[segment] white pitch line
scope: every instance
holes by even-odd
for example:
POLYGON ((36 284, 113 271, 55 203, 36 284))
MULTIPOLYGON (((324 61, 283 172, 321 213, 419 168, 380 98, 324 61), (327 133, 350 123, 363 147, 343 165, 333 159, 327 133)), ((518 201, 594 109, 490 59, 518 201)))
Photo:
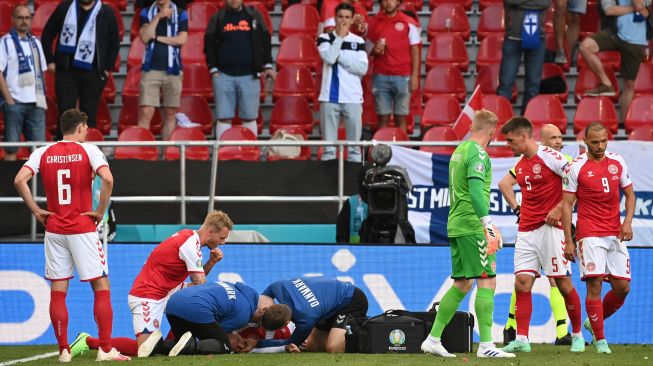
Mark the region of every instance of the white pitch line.
POLYGON ((0 366, 6 366, 15 364, 20 363, 28 362, 40 359, 56 356, 60 353, 58 352, 48 352, 50 353, 46 353, 26 358, 15 360, 8 361, 0 363, 0 366))

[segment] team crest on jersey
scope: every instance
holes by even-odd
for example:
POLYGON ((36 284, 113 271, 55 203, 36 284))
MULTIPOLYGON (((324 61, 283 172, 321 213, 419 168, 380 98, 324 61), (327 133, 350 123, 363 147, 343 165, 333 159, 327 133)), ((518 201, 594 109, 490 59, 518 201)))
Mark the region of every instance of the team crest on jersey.
POLYGON ((484 165, 481 163, 477 163, 474 168, 475 171, 479 173, 484 173, 484 169, 485 169, 484 165))
POLYGON ((618 167, 616 165, 612 164, 611 163, 608 167, 608 170, 610 174, 614 174, 613 175, 618 173, 618 167))
POLYGON ((537 164, 533 165, 533 166, 532 170, 534 174, 540 174, 541 172, 541 166, 540 164, 537 164))
POLYGON ((399 31, 400 32, 404 30, 404 24, 400 22, 396 23, 395 22, 395 27, 396 31, 399 31))

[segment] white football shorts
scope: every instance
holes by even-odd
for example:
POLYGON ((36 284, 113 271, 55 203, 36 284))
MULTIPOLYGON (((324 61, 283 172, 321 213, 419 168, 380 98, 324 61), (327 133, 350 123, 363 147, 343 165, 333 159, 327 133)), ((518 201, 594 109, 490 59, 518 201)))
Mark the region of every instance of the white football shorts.
POLYGON ((89 233, 65 235, 46 232, 44 241, 45 257, 45 278, 51 281, 55 281, 68 280, 73 278, 73 270, 76 267, 80 280, 85 282, 108 276, 108 261, 106 249, 103 244, 99 239, 97 232, 89 232, 89 233))
POLYGON ((577 250, 580 261, 581 279, 589 277, 598 277, 607 276, 627 280, 631 280, 631 272, 629 255, 626 244, 622 242, 615 236, 609 236, 607 237, 587 237, 578 241, 578 246, 577 250))
POLYGON ((558 228, 544 223, 540 228, 527 232, 518 232, 515 245, 514 260, 514 274, 528 274, 535 277, 539 275, 541 267, 545 275, 552 277, 565 277, 572 274, 571 264, 564 257, 564 231, 558 228))
POLYGON ((166 305, 168 300, 172 294, 181 289, 183 283, 170 291, 167 296, 159 300, 155 300, 128 295, 128 302, 132 315, 132 320, 135 336, 137 337, 141 334, 149 334, 160 329, 161 323, 166 305))

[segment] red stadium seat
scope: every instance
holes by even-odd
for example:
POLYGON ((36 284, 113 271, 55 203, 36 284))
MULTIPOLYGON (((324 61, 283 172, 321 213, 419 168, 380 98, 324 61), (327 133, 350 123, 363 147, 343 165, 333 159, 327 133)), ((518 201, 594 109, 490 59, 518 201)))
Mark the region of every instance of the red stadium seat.
POLYGON ((127 6, 127 0, 103 0, 103 3, 109 3, 117 7, 119 10, 124 11, 126 10, 127 6))
POLYGON ((649 126, 640 126, 638 127, 633 129, 630 133, 628 137, 628 140, 651 141, 653 141, 653 127, 649 126))
POLYGON ((314 6, 300 3, 292 5, 284 11, 279 30, 279 38, 281 41, 292 34, 305 34, 314 38, 317 36, 318 26, 320 19, 319 13, 314 6))
POLYGON ((89 127, 87 130, 87 134, 85 140, 87 142, 100 142, 105 140, 102 132, 95 128, 89 127))
POLYGON ((132 22, 130 28, 130 39, 132 43, 133 43, 136 38, 137 40, 139 36, 140 26, 140 14, 142 9, 138 8, 134 8, 134 14, 132 18, 132 22))
MULTIPOLYGON (((259 135, 262 133, 263 129, 263 120, 262 115, 261 108, 259 108, 258 115, 256 121, 257 127, 257 131, 259 135)), ((232 126, 238 126, 242 125, 242 121, 239 116, 238 113, 238 109, 236 109, 234 119, 233 117, 232 122, 231 121, 232 126)))
POLYGON ((212 80, 206 64, 184 64, 183 69, 184 73, 182 83, 182 95, 190 95, 202 97, 212 102, 213 100, 212 92, 213 92, 212 80))
MULTIPOLYGON (((310 5, 316 8, 317 10, 317 0, 301 0, 300 3, 310 5)), ((281 0, 282 11, 283 10, 284 11, 291 5, 289 0, 281 0)))
POLYGON ((119 31, 120 40, 122 40, 124 36, 125 28, 122 16, 119 9, 117 4, 115 4, 110 1, 102 1, 103 5, 106 5, 110 7, 114 12, 116 18, 119 31))
POLYGON ((434 126, 451 126, 462 112, 458 100, 450 95, 436 95, 431 98, 427 102, 420 120, 420 126, 424 129, 434 126))
POLYGON ((188 25, 189 33, 202 33, 206 32, 207 26, 212 15, 216 13, 219 9, 218 4, 210 2, 193 2, 188 5, 188 11, 189 18, 188 25))
POLYGON ((18 5, 28 5, 28 0, 4 0, 3 3, 5 3, 13 7, 17 6, 18 5))
POLYGON ((46 129, 49 133, 56 134, 58 130, 59 113, 57 104, 55 100, 51 98, 46 96, 46 101, 48 109, 46 111, 46 129))
MULTIPOLYGON (((551 27, 551 32, 547 32, 545 35, 545 46, 548 51, 555 53, 557 50, 557 46, 555 36, 551 27)), ((565 72, 569 71, 571 63, 571 57, 570 52, 567 45, 565 43, 565 54, 567 59, 567 63, 563 65, 559 65, 565 72)))
MULTIPOLYGON (((34 9, 37 9, 45 4, 54 4, 58 5, 61 1, 62 0, 34 0, 34 9)), ((12 1, 13 0, 10 0, 10 4, 12 1)))
MULTIPOLYGON (((576 141, 583 141, 585 137, 585 131, 583 128, 576 136, 576 141)), ((614 135, 608 130, 607 129, 608 135, 608 140, 614 140, 614 135)))
POLYGON ((257 10, 258 10, 261 15, 269 33, 272 34, 273 32, 273 25, 269 12, 270 11, 264 3, 260 2, 251 2, 245 1, 245 5, 253 7, 257 10))
POLYGON ((600 19, 598 10, 598 6, 600 6, 600 2, 598 3, 588 3, 587 5, 585 14, 581 15, 580 18, 579 41, 593 34, 598 32, 600 28, 600 19))
MULTIPOLYGON (((268 161, 289 160, 311 160, 311 150, 310 146, 300 146, 300 154, 296 157, 292 158, 268 155, 267 158, 268 161)), ((282 130, 291 134, 300 135, 306 141, 308 141, 308 137, 301 127, 292 127, 294 126, 284 127, 283 126, 277 129, 282 130)))
MULTIPOLYGON (((323 25, 323 31, 329 31, 334 28, 335 20, 335 10, 337 6, 342 2, 338 0, 326 0, 322 2, 322 6, 320 10, 320 21, 323 25), (324 23, 330 19, 332 24, 328 25, 324 23)), ((362 15, 364 22, 368 17, 368 12, 364 4, 359 1, 357 1, 352 4, 354 7, 356 14, 362 15)), ((403 2, 402 5, 407 3, 403 2)))
MULTIPOLYGON (((139 115, 139 102, 137 96, 132 96, 130 97, 123 97, 123 105, 119 115, 118 133, 120 133, 130 127, 138 125, 139 115)), ((150 131, 154 134, 158 134, 161 132, 162 124, 160 113, 156 110, 150 123, 150 131)))
POLYGON ((48 20, 58 5, 58 3, 51 2, 53 3, 48 2, 43 4, 37 8, 34 14, 32 21, 31 31, 35 36, 40 37, 45 26, 48 20))
MULTIPOLYGON (((227 146, 219 148, 218 157, 219 160, 234 160, 255 161, 259 161, 260 151, 260 147, 256 146, 227 146)), ((238 126, 227 129, 219 139, 223 141, 256 141, 257 139, 255 134, 250 130, 244 127, 238 126)))
POLYGON ((492 94, 482 94, 482 106, 483 108, 493 112, 496 114, 498 119, 497 128, 498 129, 505 124, 508 120, 514 116, 513 108, 511 102, 504 97, 498 95, 492 94))
MULTIPOLYGON (((444 142, 453 141, 457 141, 458 137, 451 127, 445 126, 435 126, 428 129, 424 135, 422 141, 440 141, 444 142)), ((451 155, 455 149, 455 146, 421 146, 419 151, 431 152, 429 153, 451 155)))
MULTIPOLYGON (((0 134, 4 134, 4 128, 5 130, 4 121, 4 116, 1 112, 0 114, 0 134)), ((3 151, 1 148, 0 151, 3 151)))
POLYGON ((468 71, 469 60, 464 42, 459 36, 452 34, 438 34, 432 39, 427 52, 426 61, 426 66, 427 70, 438 64, 445 64, 457 66, 461 71, 468 71))
POLYGON ((442 4, 452 3, 461 5, 466 11, 470 11, 472 6, 472 0, 429 0, 429 9, 432 10, 438 6, 442 4))
POLYGON ((364 97, 362 117, 362 123, 364 127, 368 128, 372 131, 375 131, 377 127, 377 114, 376 114, 374 96, 364 97))
POLYGON ((503 34, 488 34, 481 42, 478 51, 476 63, 476 69, 479 70, 483 67, 488 65, 495 64, 500 64, 502 56, 503 34))
POLYGON ((608 97, 588 97, 583 99, 578 103, 573 125, 574 129, 574 133, 578 133, 588 125, 593 122, 601 122, 608 130, 614 134, 618 133, 618 122, 617 113, 613 102, 608 97))
MULTIPOLYGON (((600 84, 600 80, 589 68, 585 68, 580 70, 576 81, 575 90, 575 98, 577 103, 580 99, 587 96, 586 91, 596 87, 600 84)), ((618 102, 619 92, 619 84, 616 77, 614 72, 610 69, 605 69, 606 73, 608 77, 611 81, 612 85, 615 89, 615 96, 610 97, 614 102, 618 102)))
POLYGON ((423 93, 423 99, 425 102, 430 99, 435 95, 444 94, 453 96, 460 102, 464 102, 466 97, 466 89, 463 76, 459 69, 453 66, 441 65, 436 65, 428 71, 424 84, 423 93))
POLYGON ((259 4, 263 5, 266 9, 268 13, 272 11, 274 11, 275 4, 275 0, 266 0, 262 1, 258 0, 246 0, 243 2, 247 5, 252 6, 259 4))
POLYGON ((282 96, 301 96, 314 103, 316 102, 314 86, 315 87, 314 81, 310 71, 307 67, 287 66, 280 70, 275 81, 273 95, 273 100, 275 100, 282 96))
POLYGON ((314 72, 321 72, 321 59, 317 50, 316 42, 314 38, 304 34, 294 34, 289 36, 282 41, 278 51, 277 62, 277 69, 279 70, 288 65, 303 66, 307 67, 314 72))
POLYGON ((140 90, 141 68, 139 67, 133 67, 128 70, 124 82, 122 94, 123 98, 133 96, 131 97, 136 97, 140 95, 140 90))
POLYGON ((182 48, 181 55, 184 65, 189 64, 197 63, 198 64, 205 64, 204 45, 204 33, 190 33, 188 37, 187 41, 182 48))
POLYGON ((634 87, 636 96, 645 95, 653 95, 653 64, 649 63, 641 63, 640 66, 639 71, 636 78, 634 87))
MULTIPOLYGON (((478 75, 474 87, 479 86, 482 94, 496 94, 497 89, 499 85, 499 78, 500 64, 491 64, 478 69, 478 75)), ((517 86, 516 81, 512 93, 512 97, 511 102, 515 102, 517 98, 517 86)))
POLYGON ((551 3, 551 4, 547 10, 545 17, 545 22, 544 27, 545 33, 546 35, 554 33, 553 22, 555 11, 554 3, 551 3))
POLYGON ((393 142, 398 141, 409 141, 408 135, 404 131, 397 127, 385 127, 377 130, 373 135, 372 140, 393 142))
MULTIPOLYGON (((615 72, 620 70, 621 57, 619 51, 604 51, 597 54, 604 68, 608 68, 615 72)), ((587 65, 580 52, 578 52, 577 61, 577 68, 579 71, 588 68, 587 65)))
POLYGON ((56 101, 55 82, 55 73, 48 71, 47 70, 44 74, 45 82, 45 87, 46 97, 51 98, 56 101))
POLYGON ((457 4, 446 3, 438 5, 432 12, 427 28, 427 36, 430 41, 436 34, 443 33, 449 33, 459 35, 463 40, 468 41, 470 37, 471 29, 469 21, 465 11, 461 5, 457 4))
POLYGON ((13 9, 15 5, 8 3, 4 2, 0 2, 0 34, 4 35, 9 32, 9 31, 13 25, 12 20, 13 9))
MULTIPOLYGON (((514 153, 512 151, 508 146, 501 145, 499 146, 490 146, 485 149, 489 156, 493 158, 501 158, 514 157, 514 153)), ((494 143, 501 141, 505 141, 500 139, 504 136, 500 134, 495 134, 495 139, 491 142, 494 143)))
POLYGON ((127 68, 128 70, 134 67, 140 67, 142 63, 145 50, 145 44, 138 37, 132 40, 129 51, 127 61, 127 68))
MULTIPOLYGON (((198 128, 177 128, 171 133, 169 140, 172 141, 207 141, 203 131, 198 128)), ((201 147, 203 146, 191 147, 189 146, 185 148, 186 159, 193 160, 208 160, 210 153, 209 147, 201 147)), ((169 146, 165 148, 164 155, 164 160, 180 160, 180 147, 169 146)))
MULTIPOLYGON (((114 153, 114 159, 121 160, 128 159, 132 159, 153 161, 158 159, 159 151, 157 147, 143 146, 116 146, 114 153)), ((121 132, 118 138, 118 141, 154 141, 154 135, 149 130, 140 127, 132 126, 121 132)))
POLYGON ((310 134, 313 128, 313 116, 312 111, 306 98, 297 96, 280 96, 273 105, 269 123, 270 133, 272 134, 279 128, 283 126, 287 127, 292 126, 301 128, 305 133, 310 134))
POLYGON ((542 73, 542 80, 546 79, 556 77, 562 78, 563 82, 564 82, 565 88, 564 92, 560 93, 551 94, 549 95, 554 95, 560 99, 562 103, 566 103, 568 98, 568 88, 566 80, 565 74, 561 67, 555 64, 549 63, 544 63, 542 73))
POLYGON ((112 120, 110 111, 108 107, 107 102, 101 99, 99 103, 98 110, 96 116, 96 129, 105 135, 109 135, 112 125, 112 120))
POLYGON ((479 0, 479 10, 483 11, 488 7, 495 4, 503 4, 503 0, 479 0))
POLYGON ((212 129, 213 121, 213 116, 206 99, 200 96, 182 96, 180 102, 180 108, 178 109, 178 113, 182 113, 188 116, 191 121, 202 125, 198 128, 205 134, 210 134, 212 129))
POLYGON ((642 95, 644 96, 635 97, 629 105, 625 120, 625 126, 626 134, 641 126, 651 126, 653 123, 653 95, 642 95))
POLYGON ((562 104, 559 99, 552 95, 547 95, 541 94, 530 100, 523 115, 530 120, 534 126, 536 125, 553 124, 564 134, 566 130, 567 122, 566 115, 562 104))
POLYGON ((503 36, 505 32, 504 8, 502 3, 492 3, 483 10, 479 20, 477 32, 477 38, 482 41, 487 35, 494 34, 503 36))
POLYGON ((102 99, 103 99, 108 103, 113 103, 115 102, 115 98, 117 94, 117 91, 114 78, 112 73, 109 73, 105 86, 102 92, 102 99))

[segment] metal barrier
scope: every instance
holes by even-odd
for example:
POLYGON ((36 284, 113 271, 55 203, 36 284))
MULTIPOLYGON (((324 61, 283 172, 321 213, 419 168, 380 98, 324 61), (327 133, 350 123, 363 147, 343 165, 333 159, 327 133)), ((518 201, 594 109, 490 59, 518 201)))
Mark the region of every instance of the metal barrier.
MULTIPOLYGON (((410 147, 433 146, 457 146, 461 141, 444 142, 440 141, 354 141, 223 141, 216 140, 214 141, 147 141, 137 142, 127 141, 123 142, 113 141, 91 142, 100 147, 141 146, 168 147, 175 146, 180 148, 180 178, 180 196, 112 196, 111 200, 115 202, 128 203, 154 202, 159 203, 180 202, 180 218, 182 226, 186 224, 186 202, 208 202, 208 211, 213 210, 216 200, 226 202, 338 202, 340 209, 347 198, 344 194, 344 148, 351 146, 358 146, 363 147, 363 160, 365 160, 366 147, 382 144, 395 145, 410 147), (219 148, 225 146, 307 146, 311 147, 334 146, 338 147, 338 195, 332 196, 214 196, 217 185, 217 172, 219 152, 219 148), (212 149, 211 160, 210 186, 208 196, 186 196, 186 151, 187 147, 208 147, 212 149)), ((27 147, 33 149, 50 143, 38 142, 22 142, 18 143, 0 143, 0 148, 9 147, 27 147)), ((36 202, 45 202, 45 196, 38 196, 36 179, 32 179, 31 184, 31 191, 36 202)), ((23 200, 18 196, 13 197, 0 197, 0 204, 7 203, 19 203, 23 200)), ((31 239, 36 241, 36 219, 32 214, 31 221, 31 239)), ((506 145, 502 142, 493 146, 506 145)))

